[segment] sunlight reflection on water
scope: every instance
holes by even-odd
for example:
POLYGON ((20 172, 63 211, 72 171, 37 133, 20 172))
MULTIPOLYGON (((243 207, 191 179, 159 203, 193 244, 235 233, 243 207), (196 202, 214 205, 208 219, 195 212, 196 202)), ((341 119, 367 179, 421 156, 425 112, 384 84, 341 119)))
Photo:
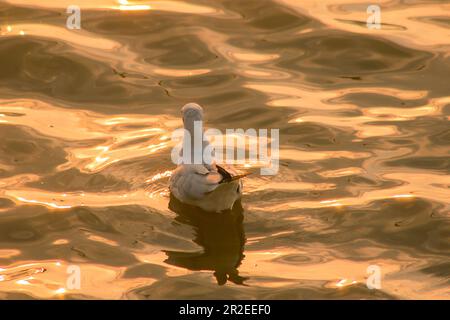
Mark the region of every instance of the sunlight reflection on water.
MULTIPOLYGON (((65 29, 65 9, 72 1, 9 0, 0 5, 0 151, 0 298, 70 298, 286 298, 290 299, 331 298, 431 298, 448 299, 449 260, 450 136, 450 93, 448 77, 450 73, 450 5, 437 1, 383 1, 381 30, 366 29, 366 1, 354 0, 298 1, 292 0, 260 1, 76 1, 82 9, 82 30, 65 29), (205 107, 206 126, 217 128, 280 128, 280 172, 271 178, 253 174, 245 178, 243 204, 227 217, 205 217, 191 208, 171 204, 167 186, 173 165, 170 158, 172 131, 182 126, 179 107, 193 100, 205 107), (380 265, 383 275, 381 291, 365 287, 368 265, 380 265), (68 265, 81 266, 81 289, 72 290, 65 285, 68 265)), ((256 172, 257 165, 242 168, 256 172)))

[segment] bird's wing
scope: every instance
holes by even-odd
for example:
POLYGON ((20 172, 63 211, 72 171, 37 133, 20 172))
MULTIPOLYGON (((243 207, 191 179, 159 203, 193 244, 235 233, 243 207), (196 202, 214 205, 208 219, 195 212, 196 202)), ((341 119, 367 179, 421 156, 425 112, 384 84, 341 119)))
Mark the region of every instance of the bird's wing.
POLYGON ((218 171, 215 166, 211 167, 208 167, 204 165, 191 165, 191 172, 198 176, 193 178, 201 183, 204 183, 210 185, 219 184, 222 179, 221 175, 218 171))
POLYGON ((219 185, 237 180, 248 175, 249 174, 238 175, 230 173, 231 170, 227 170, 220 166, 215 164, 209 168, 201 164, 192 164, 188 165, 181 165, 171 177, 171 190, 180 200, 189 199, 197 200, 202 199, 205 195, 214 191, 219 185))
POLYGON ((242 178, 247 176, 251 174, 252 173, 249 173, 238 175, 233 172, 234 173, 231 173, 224 168, 216 164, 216 165, 218 172, 223 178, 219 183, 226 183, 234 181, 242 178))
POLYGON ((200 199, 204 197, 204 195, 215 190, 223 178, 217 171, 210 170, 203 165, 183 165, 178 169, 176 174, 173 179, 172 188, 174 192, 183 198, 196 199, 200 199))
POLYGON ((231 181, 232 178, 232 174, 230 173, 224 168, 216 164, 216 167, 218 172, 223 178, 221 182, 221 183, 224 182, 231 181))

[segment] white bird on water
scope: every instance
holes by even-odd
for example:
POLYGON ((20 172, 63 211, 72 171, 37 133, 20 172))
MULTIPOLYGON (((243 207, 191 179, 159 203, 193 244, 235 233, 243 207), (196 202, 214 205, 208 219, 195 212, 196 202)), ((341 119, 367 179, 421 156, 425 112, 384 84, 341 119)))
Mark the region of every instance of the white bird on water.
MULTIPOLYGON (((237 175, 233 168, 220 166, 213 162, 209 165, 203 161, 201 164, 180 163, 170 178, 170 192, 181 202, 199 207, 205 211, 210 212, 220 212, 232 209, 233 205, 242 196, 242 183, 241 178, 247 175, 237 175)), ((194 121, 203 121, 203 111, 202 107, 195 103, 188 103, 182 109, 184 127, 190 134, 183 139, 191 139, 191 146, 194 146, 194 121)), ((204 138, 202 133, 203 149, 209 145, 208 141, 204 138)), ((191 160, 194 153, 191 147, 191 160)))

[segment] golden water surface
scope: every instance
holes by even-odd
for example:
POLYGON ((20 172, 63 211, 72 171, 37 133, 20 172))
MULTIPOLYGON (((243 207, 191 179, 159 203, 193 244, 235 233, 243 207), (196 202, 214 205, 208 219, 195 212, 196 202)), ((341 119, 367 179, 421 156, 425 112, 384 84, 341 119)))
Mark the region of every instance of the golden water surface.
POLYGON ((381 7, 381 29, 367 29, 367 1, 353 0, 205 0, 173 1, 9 0, 0 2, 0 298, 171 299, 183 298, 280 299, 391 299, 450 299, 450 1, 395 0, 373 1, 381 7), (206 215, 169 197, 168 180, 173 169, 171 133, 182 125, 179 108, 192 100, 204 106, 207 126, 217 128, 280 128, 280 170, 276 176, 261 176, 257 170, 244 180, 244 197, 227 215, 206 215), (66 29, 68 5, 81 6, 81 30, 66 29), (373 264, 381 269, 381 289, 367 289, 367 268, 373 264), (67 285, 71 265, 80 268, 80 289, 67 285))

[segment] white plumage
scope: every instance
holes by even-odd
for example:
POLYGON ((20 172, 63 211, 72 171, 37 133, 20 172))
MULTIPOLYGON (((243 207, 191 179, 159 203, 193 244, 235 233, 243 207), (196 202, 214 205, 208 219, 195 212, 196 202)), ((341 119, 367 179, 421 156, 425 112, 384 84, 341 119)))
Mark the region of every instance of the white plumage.
MULTIPOLYGON (((173 173, 170 179, 170 191, 179 201, 199 207, 208 212, 218 212, 231 209, 233 205, 242 195, 242 183, 241 178, 245 175, 237 175, 234 169, 228 166, 219 166, 214 162, 210 164, 189 164, 181 163, 173 173)), ((194 136, 194 121, 203 121, 203 110, 198 104, 192 103, 188 103, 182 108, 184 128, 189 132, 192 140, 194 136)), ((203 144, 203 148, 210 144, 205 140, 203 144)))

